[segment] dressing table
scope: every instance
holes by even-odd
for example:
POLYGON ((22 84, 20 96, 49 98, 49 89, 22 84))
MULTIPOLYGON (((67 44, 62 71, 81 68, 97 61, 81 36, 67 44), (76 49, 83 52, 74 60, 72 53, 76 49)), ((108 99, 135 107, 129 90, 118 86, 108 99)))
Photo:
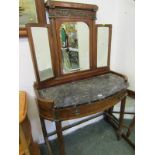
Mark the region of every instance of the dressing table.
POLYGON ((98 7, 95 5, 75 3, 65 2, 59 2, 47 1, 45 6, 49 17, 50 24, 27 24, 28 32, 28 36, 36 79, 34 86, 43 133, 48 149, 49 154, 51 155, 52 151, 48 139, 49 136, 57 134, 61 155, 65 155, 65 146, 63 138, 63 131, 88 120, 99 116, 105 114, 105 119, 111 122, 115 122, 117 125, 117 135, 119 140, 122 133, 122 127, 125 105, 125 101, 127 94, 127 90, 128 84, 126 76, 123 75, 110 70, 110 56, 112 32, 112 25, 108 24, 104 25, 95 23, 98 7), (68 126, 62 127, 62 121, 85 117, 86 115, 91 117, 68 126), (51 133, 47 133, 44 120, 54 121, 56 126, 56 131, 51 133), (121 102, 119 122, 112 114, 112 109, 118 102, 121 102))

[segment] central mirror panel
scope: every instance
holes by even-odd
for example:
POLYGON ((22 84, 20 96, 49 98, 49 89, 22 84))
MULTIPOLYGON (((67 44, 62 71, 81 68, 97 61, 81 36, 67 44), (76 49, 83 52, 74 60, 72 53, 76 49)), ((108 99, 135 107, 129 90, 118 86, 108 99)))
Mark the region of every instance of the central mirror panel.
POLYGON ((78 71, 86 70, 90 69, 89 50, 90 52, 89 45, 89 28, 87 24, 83 22, 64 22, 60 27, 60 35, 62 59, 62 69, 64 74, 73 72, 78 71))

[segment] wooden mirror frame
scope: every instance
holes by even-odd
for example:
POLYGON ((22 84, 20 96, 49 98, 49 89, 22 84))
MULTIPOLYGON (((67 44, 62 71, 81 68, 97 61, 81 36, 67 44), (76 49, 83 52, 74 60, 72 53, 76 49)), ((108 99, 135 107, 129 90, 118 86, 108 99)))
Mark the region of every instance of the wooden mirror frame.
POLYGON ((92 67, 92 60, 93 62, 92 58, 93 50, 92 51, 93 46, 92 45, 94 44, 90 44, 93 42, 92 25, 90 24, 93 24, 89 21, 84 19, 83 20, 77 19, 62 19, 61 21, 61 19, 57 21, 56 25, 57 39, 58 43, 57 52, 59 53, 60 69, 60 75, 62 76, 75 74, 77 72, 73 72, 65 73, 63 72, 62 63, 63 65, 62 60, 63 62, 62 57, 61 47, 60 34, 59 36, 60 31, 60 27, 63 23, 70 22, 81 22, 85 23, 88 27, 89 31, 89 69, 76 71, 79 73, 85 71, 90 71, 90 70, 92 67))
MULTIPOLYGON (((112 24, 104 24, 106 25, 102 24, 96 24, 96 66, 97 64, 97 35, 98 35, 97 31, 98 27, 108 27, 109 29, 109 34, 108 37, 109 35, 108 40, 108 56, 107 65, 110 69, 110 61, 111 47, 112 33, 112 24)), ((99 68, 105 68, 103 67, 96 67, 99 68)))
POLYGON ((31 29, 31 27, 34 27, 47 28, 48 33, 49 45, 50 50, 51 60, 52 63, 51 63, 54 76, 43 81, 49 81, 47 80, 52 79, 54 78, 56 73, 54 72, 56 72, 55 67, 56 69, 55 64, 55 60, 54 45, 51 43, 53 42, 52 35, 51 31, 50 26, 49 24, 27 24, 26 26, 28 34, 28 38, 30 47, 31 55, 32 59, 35 72, 35 76, 37 80, 37 82, 38 84, 42 82, 40 79, 38 68, 38 66, 36 56, 34 45, 32 34, 31 29))
MULTIPOLYGON (((47 11, 49 15, 50 25, 47 27, 50 29, 50 33, 49 38, 51 43, 53 56, 52 60, 53 64, 54 73, 55 77, 42 81, 39 80, 38 76, 38 72, 37 68, 34 48, 31 44, 32 40, 30 35, 29 43, 30 42, 32 58, 34 66, 37 81, 35 84, 35 88, 40 89, 46 88, 52 86, 69 82, 83 79, 90 78, 90 77, 104 74, 110 72, 110 55, 111 43, 112 25, 108 24, 108 25, 95 24, 96 16, 96 12, 98 8, 96 5, 85 4, 75 3, 65 2, 47 1, 46 6, 47 11), (89 28, 90 44, 90 69, 88 70, 84 70, 76 72, 64 74, 62 71, 61 59, 60 40, 59 31, 60 25, 64 22, 83 22, 87 24, 89 28), (108 65, 104 67, 101 67, 97 68, 97 27, 99 27, 100 26, 109 27, 109 40, 108 61, 108 65)), ((34 26, 39 25, 37 24, 29 24, 29 26, 36 25, 34 26)), ((46 26, 46 24, 39 24, 41 26, 46 26)))

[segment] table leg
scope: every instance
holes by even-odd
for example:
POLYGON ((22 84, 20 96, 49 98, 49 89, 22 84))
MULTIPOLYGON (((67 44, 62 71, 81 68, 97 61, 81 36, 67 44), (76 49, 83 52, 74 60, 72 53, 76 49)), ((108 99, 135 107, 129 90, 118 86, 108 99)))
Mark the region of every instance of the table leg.
POLYGON ((109 119, 111 119, 108 115, 104 114, 106 113, 110 115, 112 115, 113 110, 114 106, 112 106, 112 107, 105 111, 104 112, 103 117, 105 121, 109 122, 109 119))
POLYGON ((126 136, 129 137, 131 133, 131 131, 135 124, 135 115, 130 125, 129 126, 126 136))
POLYGON ((60 150, 60 155, 65 155, 65 153, 64 140, 62 130, 62 126, 61 121, 57 121, 55 122, 56 126, 56 130, 59 144, 60 150))
POLYGON ((40 118, 41 122, 42 129, 45 142, 47 146, 48 150, 48 155, 53 155, 52 152, 50 144, 48 140, 48 138, 46 128, 45 123, 43 118, 40 118))
POLYGON ((126 97, 124 97, 121 102, 120 113, 119 123, 117 133, 118 140, 120 140, 122 133, 123 121, 124 117, 125 105, 126 101, 126 97))
POLYGON ((111 115, 113 111, 114 107, 113 105, 110 109, 109 107, 108 113, 111 115))

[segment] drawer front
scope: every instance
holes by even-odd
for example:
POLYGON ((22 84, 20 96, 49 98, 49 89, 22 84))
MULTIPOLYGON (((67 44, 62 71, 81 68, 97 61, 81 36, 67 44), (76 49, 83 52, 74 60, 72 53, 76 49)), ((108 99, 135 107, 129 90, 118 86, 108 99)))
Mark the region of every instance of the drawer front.
POLYGON ((66 108, 60 109, 56 109, 55 112, 55 119, 58 120, 65 120, 74 119, 87 116, 93 114, 104 111, 107 109, 108 109, 113 106, 119 102, 127 95, 126 91, 122 91, 124 92, 120 92, 114 95, 103 100, 97 101, 93 103, 82 105, 78 105, 80 106, 66 108))

